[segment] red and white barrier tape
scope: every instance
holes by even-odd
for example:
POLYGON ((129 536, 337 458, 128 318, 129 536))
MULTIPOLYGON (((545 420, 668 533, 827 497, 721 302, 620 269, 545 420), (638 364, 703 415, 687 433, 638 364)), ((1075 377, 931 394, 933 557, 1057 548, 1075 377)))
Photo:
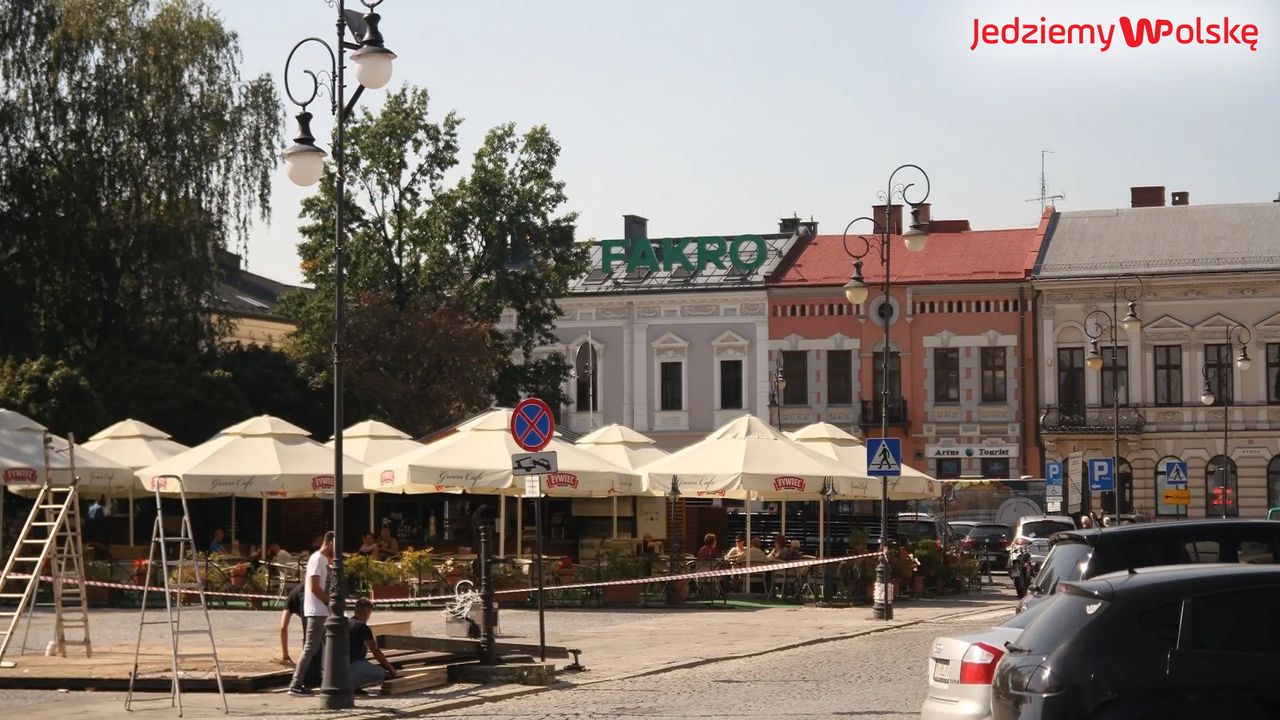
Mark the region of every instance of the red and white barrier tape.
MULTIPOLYGON (((860 555, 782 562, 774 562, 745 566, 691 572, 671 575, 659 575, 640 578, 552 585, 544 585, 542 592, 573 590, 632 585, 642 585, 782 571, 877 557, 881 553, 865 553, 860 555)), ((84 585, 132 591, 165 592, 167 588, 105 581, 85 580, 84 585)), ((405 604, 450 600, 456 599, 456 595, 436 595, 431 596, 397 599, 375 599, 373 603, 382 605, 405 604)), ((275 595, 204 590, 203 595, 207 596, 270 600, 284 600, 284 595, 275 595)), ((508 595, 537 592, 537 587, 497 590, 494 595, 508 595)), ((169 594, 200 595, 200 590, 180 588, 170 588, 169 594)), ((26 580, 33 576, 25 574, 12 574, 9 578, 26 580)), ((41 582, 53 582, 52 576, 40 576, 41 582)), ((63 579, 66 583, 79 584, 76 579, 63 579)))

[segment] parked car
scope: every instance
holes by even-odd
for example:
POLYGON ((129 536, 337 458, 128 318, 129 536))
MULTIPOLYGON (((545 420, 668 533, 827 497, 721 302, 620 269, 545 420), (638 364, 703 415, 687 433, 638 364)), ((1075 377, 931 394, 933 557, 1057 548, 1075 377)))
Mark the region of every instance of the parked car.
POLYGON ((1110 573, 1091 580, 1064 583, 1060 592, 1006 649, 996 669, 991 690, 993 720, 1044 720, 1050 718, 1229 718, 1239 720, 1274 718, 1280 705, 1280 683, 1275 682, 1275 670, 1280 664, 1280 623, 1274 609, 1280 606, 1280 566, 1233 565, 1162 566, 1110 573))
POLYGON ((1010 548, 1010 555, 1008 564, 1010 576, 1013 580, 1017 596, 1021 599, 1025 596, 1032 580, 1039 571, 1050 550, 1050 537, 1057 532, 1074 529, 1076 525, 1073 519, 1067 516, 1029 516, 1023 518, 1018 522, 1010 548))
POLYGON ((972 528, 982 523, 975 521, 956 521, 947 521, 947 524, 955 536, 962 538, 966 537, 972 528))
POLYGON ((961 543, 963 552, 977 559, 980 565, 988 564, 991 569, 1001 570, 1007 568, 1009 557, 1008 549, 1014 537, 1014 530, 1011 526, 995 523, 981 523, 975 525, 961 543))
POLYGON ((927 538, 935 540, 941 547, 944 542, 949 542, 956 537, 953 531, 938 517, 921 513, 901 513, 898 515, 897 532, 898 543, 905 545, 913 544, 919 540, 927 538))
POLYGON ((921 709, 921 720, 982 720, 990 716, 990 686, 997 664, 1006 653, 1005 643, 1015 640, 1027 626, 1049 604, 1041 604, 1034 610, 1015 615, 1002 624, 977 633, 955 637, 940 636, 934 639, 927 665, 928 689, 926 698, 921 709))
POLYGON ((1058 533, 1051 538, 1052 549, 1038 574, 1030 584, 1028 594, 1019 602, 1019 610, 1029 607, 1055 592, 1059 583, 1085 579, 1121 569, 1192 563, 1234 563, 1273 564, 1280 555, 1280 522, 1248 519, 1207 519, 1160 523, 1144 523, 1116 527, 1073 530, 1058 533))

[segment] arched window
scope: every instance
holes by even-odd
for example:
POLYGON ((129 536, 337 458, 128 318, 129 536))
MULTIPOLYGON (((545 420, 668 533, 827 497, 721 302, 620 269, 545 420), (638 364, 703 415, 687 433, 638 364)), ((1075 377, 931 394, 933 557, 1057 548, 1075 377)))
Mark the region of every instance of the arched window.
MULTIPOLYGON (((1120 504, 1118 514, 1133 513, 1133 476, 1132 467, 1128 460, 1122 457, 1118 461, 1116 483, 1120 493, 1120 504)), ((1100 506, 1094 509, 1100 511, 1104 510, 1110 514, 1117 514, 1116 498, 1114 492, 1107 491, 1100 493, 1100 506)))
POLYGON ((1280 454, 1269 462, 1267 469, 1267 488, 1268 508, 1280 507, 1280 454))
POLYGON ((1206 466, 1206 517, 1235 517, 1239 515, 1239 511, 1237 499, 1238 487, 1237 467, 1234 461, 1219 455, 1211 459, 1206 466))
POLYGON ((1167 456, 1160 459, 1155 466, 1155 504, 1157 515, 1162 516, 1184 516, 1186 512, 1186 505, 1165 504, 1164 499, 1164 494, 1167 487, 1167 464, 1180 462, 1180 458, 1173 456, 1167 456))
POLYGON ((597 412, 599 395, 597 382, 598 364, 597 352, 591 343, 586 343, 578 348, 574 364, 576 400, 576 412, 597 412))

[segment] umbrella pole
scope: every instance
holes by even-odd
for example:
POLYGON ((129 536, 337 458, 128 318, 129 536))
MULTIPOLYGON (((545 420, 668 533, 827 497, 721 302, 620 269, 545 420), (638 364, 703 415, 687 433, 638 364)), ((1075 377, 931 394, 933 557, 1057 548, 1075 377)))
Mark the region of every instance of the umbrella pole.
POLYGON ((133 483, 130 483, 128 491, 128 525, 129 539, 128 544, 131 546, 135 544, 136 537, 135 534, 135 515, 134 490, 133 483))
POLYGON ((5 496, 7 492, 3 484, 0 484, 0 558, 7 558, 5 551, 5 543, 8 533, 8 526, 5 520, 5 496))
POLYGON ((505 540, 506 534, 506 495, 499 495, 499 526, 498 530, 499 544, 497 556, 502 557, 506 557, 506 544, 505 540))
POLYGON ((236 495, 231 495, 231 516, 229 532, 229 546, 235 543, 237 539, 236 518, 236 495))
POLYGON ((376 527, 376 492, 370 492, 369 513, 369 532, 375 536, 375 539, 378 535, 376 527))
POLYGON ((516 554, 517 558, 523 558, 523 498, 517 498, 517 523, 516 554))
MULTIPOLYGON (((751 555, 750 551, 751 545, 751 501, 749 498, 743 502, 746 514, 746 566, 749 570, 751 566, 751 555)), ((750 578, 748 574, 747 585, 748 592, 750 588, 750 578)))
POLYGON ((268 532, 268 497, 264 494, 262 498, 261 509, 261 536, 260 547, 261 559, 265 562, 267 558, 268 532))
POLYGON ((786 501, 782 500, 780 503, 780 509, 781 525, 780 532, 784 537, 786 534, 786 501))
POLYGON ((612 496, 612 537, 617 540, 618 537, 618 500, 617 496, 612 496))

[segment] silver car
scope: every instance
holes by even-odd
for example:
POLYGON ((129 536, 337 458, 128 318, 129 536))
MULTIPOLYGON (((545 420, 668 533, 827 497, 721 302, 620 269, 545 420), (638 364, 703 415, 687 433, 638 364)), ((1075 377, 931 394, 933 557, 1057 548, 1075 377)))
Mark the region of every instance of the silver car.
POLYGON ((1005 643, 1014 641, 1049 602, 1012 617, 1003 624, 977 633, 955 637, 938 637, 933 640, 927 665, 928 681, 928 693, 921 709, 921 720, 985 720, 991 717, 991 682, 997 665, 1006 652, 1005 643))
POLYGON ((1051 549, 1050 538, 1054 533, 1077 529, 1074 520, 1068 516, 1037 516, 1021 518, 1016 527, 1012 544, 1014 548, 1027 548, 1031 555, 1033 567, 1038 570, 1051 549))

